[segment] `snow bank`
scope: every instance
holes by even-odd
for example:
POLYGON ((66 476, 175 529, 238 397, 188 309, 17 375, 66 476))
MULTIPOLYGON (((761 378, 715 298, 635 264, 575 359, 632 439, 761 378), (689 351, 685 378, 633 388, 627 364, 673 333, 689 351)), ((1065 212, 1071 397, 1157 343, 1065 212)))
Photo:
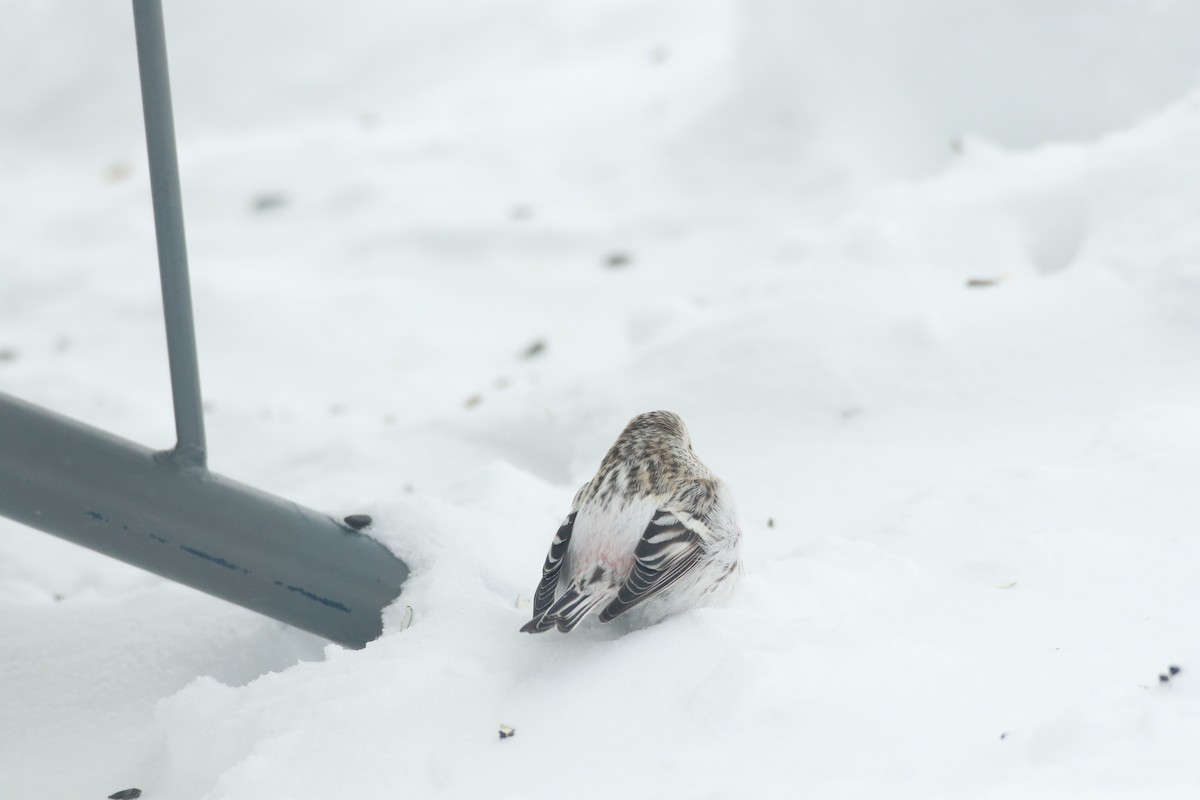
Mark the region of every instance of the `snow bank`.
MULTIPOLYGON (((978 4, 969 16, 949 4, 591 3, 510 3, 283 6, 167 8, 213 469, 332 513, 370 512, 377 535, 415 568, 382 639, 349 652, 8 523, 0 523, 0 686, 0 797, 100 796, 136 784, 147 798, 536 797, 1080 797, 1186 796, 1195 786, 1200 657, 1195 640, 1200 379, 1193 368, 1200 296, 1200 103, 1185 31, 1197 21, 1188 4, 978 4), (629 417, 655 407, 681 412, 701 454, 738 492, 746 537, 747 579, 731 606, 684 614, 647 629, 592 628, 564 637, 518 635, 548 542, 572 495, 629 417), (1117 58, 1101 52, 1119 29, 1133 38, 1117 58)), ((0 63, 32 76, 0 115, 0 388, 150 444, 166 444, 171 428, 128 16, 110 9, 13 2, 10 17, 37 35, 1 34, 0 63), (79 45, 51 66, 37 48, 58 34, 79 45)))
POLYGON ((1193 44, 1200 25, 1200 6, 1181 0, 1145 4, 1120 0, 1074 0, 962 3, 951 0, 853 0, 837 3, 820 0, 748 0, 742 32, 742 90, 736 98, 756 135, 802 142, 855 172, 884 177, 917 175, 942 166, 953 157, 952 148, 963 136, 980 136, 1009 147, 1031 147, 1054 141, 1089 139, 1141 119, 1194 88, 1200 77, 1200 56, 1193 44))

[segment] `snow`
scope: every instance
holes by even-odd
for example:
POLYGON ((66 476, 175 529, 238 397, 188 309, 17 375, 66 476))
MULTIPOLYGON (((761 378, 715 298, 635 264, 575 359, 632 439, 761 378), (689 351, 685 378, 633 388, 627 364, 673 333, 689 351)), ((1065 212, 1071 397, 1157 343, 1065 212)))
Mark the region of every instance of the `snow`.
MULTIPOLYGON (((378 641, 352 652, 9 522, 0 522, 0 797, 98 797, 137 785, 148 799, 495 797, 1143 798, 1193 796, 1200 785, 1200 646, 1197 642, 1200 409, 1200 57, 1195 3, 945 1, 548 2, 234 3, 223 1, 166 8, 211 462, 217 472, 333 514, 371 513, 376 534, 415 570, 378 641), (746 578, 729 606, 687 612, 645 629, 603 628, 536 637, 518 634, 548 544, 572 497, 630 416, 659 407, 682 414, 700 455, 737 493, 745 537, 746 578)), ((130 15, 121 5, 8 0, 0 33, 0 69, 10 77, 0 109, 0 389, 154 447, 170 445, 172 428, 130 15)))

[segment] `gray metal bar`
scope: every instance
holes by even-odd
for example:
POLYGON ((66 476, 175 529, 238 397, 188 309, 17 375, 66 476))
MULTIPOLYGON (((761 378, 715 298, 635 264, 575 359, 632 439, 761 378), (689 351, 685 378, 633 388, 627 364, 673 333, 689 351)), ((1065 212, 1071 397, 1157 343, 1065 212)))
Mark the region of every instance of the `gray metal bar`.
POLYGON ((407 566, 374 540, 319 513, 203 470, 180 465, 139 445, 0 393, 0 514, 52 534, 348 646, 359 647, 381 634, 381 610, 396 598, 408 573, 407 566))
POLYGON ((0 393, 0 514, 110 556, 348 646, 361 647, 382 633, 381 611, 397 597, 408 574, 407 566, 375 541, 316 512, 207 471, 204 429, 160 0, 133 0, 177 436, 176 449, 160 453, 0 393))
POLYGON ((177 441, 172 457, 182 464, 204 466, 206 462, 206 442, 188 273, 188 266, 161 0, 133 0, 133 8, 163 302, 174 407, 177 441))

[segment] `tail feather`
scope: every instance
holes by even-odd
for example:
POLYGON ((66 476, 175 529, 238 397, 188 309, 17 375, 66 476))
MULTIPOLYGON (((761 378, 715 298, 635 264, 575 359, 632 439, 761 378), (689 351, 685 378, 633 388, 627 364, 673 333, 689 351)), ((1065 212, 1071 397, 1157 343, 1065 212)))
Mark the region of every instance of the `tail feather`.
POLYGON ((606 599, 605 594, 581 594, 569 607, 564 609, 557 614, 556 627, 561 632, 569 632, 575 627, 602 601, 606 599))
POLYGON ((570 632, 599 605, 610 598, 611 592, 603 591, 588 591, 577 586, 572 586, 541 615, 536 616, 521 628, 521 632, 532 633, 541 633, 556 627, 560 632, 570 632))
POLYGON ((555 627, 555 620, 547 620, 547 615, 543 613, 542 615, 533 618, 520 629, 520 632, 529 633, 542 633, 555 627))

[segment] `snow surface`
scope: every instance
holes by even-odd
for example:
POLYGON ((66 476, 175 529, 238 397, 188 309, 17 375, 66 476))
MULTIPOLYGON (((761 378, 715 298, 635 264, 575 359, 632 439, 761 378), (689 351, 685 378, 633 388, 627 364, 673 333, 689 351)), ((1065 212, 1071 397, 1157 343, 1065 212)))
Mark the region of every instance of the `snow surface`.
MULTIPOLYGON (((137 785, 147 798, 841 798, 1168 798, 1200 795, 1200 540, 1200 50, 1200 6, 1190 1, 682 0, 245 3, 218 0, 166 8, 212 468, 331 514, 372 513, 377 534, 415 568, 382 639, 352 652, 6 521, 0 528, 0 798, 85 798, 137 785), (746 579, 730 606, 681 614, 649 629, 518 635, 547 545, 571 498, 630 416, 657 407, 681 413, 703 458, 737 491, 745 531, 746 579)), ((4 0, 0 18, 0 389, 152 446, 169 446, 172 432, 130 13, 125 3, 4 0)))

